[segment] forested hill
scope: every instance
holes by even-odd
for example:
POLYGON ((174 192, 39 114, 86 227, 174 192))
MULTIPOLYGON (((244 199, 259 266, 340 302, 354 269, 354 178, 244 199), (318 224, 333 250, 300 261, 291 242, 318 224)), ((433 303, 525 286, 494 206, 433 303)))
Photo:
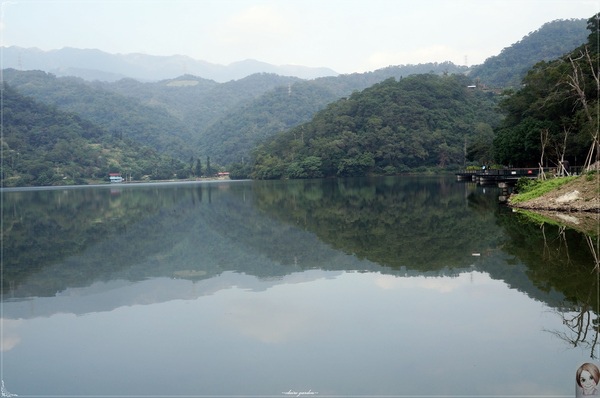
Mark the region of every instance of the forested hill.
POLYGON ((463 164, 466 144, 482 136, 489 136, 500 120, 494 109, 496 97, 491 93, 469 87, 472 81, 461 75, 440 76, 427 74, 412 76, 398 80, 392 78, 331 104, 324 110, 316 114, 312 121, 279 135, 260 146, 255 155, 256 161, 251 172, 252 177, 260 179, 291 178, 308 178, 332 176, 360 176, 372 174, 391 174, 430 167, 455 167, 463 164))
MULTIPOLYGON (((207 126, 222 118, 229 110, 254 99, 278 87, 286 87, 302 80, 298 78, 264 73, 248 76, 238 80, 221 83, 190 75, 184 75, 176 78, 150 83, 142 83, 132 79, 124 79, 114 83, 96 82, 92 83, 92 87, 116 93, 123 96, 135 98, 144 105, 165 109, 170 114, 178 119, 195 133, 196 138, 202 135, 207 126)), ((197 147, 198 143, 196 139, 191 145, 197 147)))
POLYGON ((555 167, 565 160, 575 166, 588 165, 598 159, 598 113, 599 107, 598 90, 599 80, 597 67, 600 62, 598 43, 599 20, 596 15, 588 20, 588 30, 589 36, 585 44, 577 46, 567 54, 548 62, 540 62, 530 69, 523 81, 523 87, 502 101, 500 108, 506 116, 497 131, 493 142, 495 159, 498 163, 518 166, 537 167, 540 163, 544 166, 555 167))
POLYGON ((316 111, 322 109, 329 103, 392 77, 398 79, 415 74, 464 74, 470 76, 471 80, 485 86, 499 88, 518 87, 529 68, 540 61, 553 59, 566 53, 585 42, 587 36, 586 23, 584 19, 558 20, 547 23, 518 42, 504 49, 501 54, 490 58, 482 65, 470 68, 449 62, 391 66, 370 72, 328 77, 294 83, 289 91, 286 87, 275 88, 246 103, 242 103, 231 109, 221 118, 208 126, 200 136, 199 146, 208 150, 215 158, 226 164, 247 159, 251 148, 261 139, 291 128, 301 123, 309 121, 316 111))
MULTIPOLYGON (((129 78, 114 82, 89 82, 73 77, 58 78, 45 72, 3 69, 3 80, 19 93, 59 110, 74 114, 111 136, 131 143, 130 148, 143 146, 186 163, 188 176, 199 160, 210 159, 215 168, 237 164, 249 165, 253 149, 261 142, 267 142, 258 153, 264 155, 259 161, 264 167, 256 171, 255 175, 264 178, 316 175, 346 175, 366 172, 387 173, 437 165, 447 166, 461 163, 466 138, 474 162, 488 162, 492 160, 491 145, 493 134, 491 130, 498 118, 489 108, 495 98, 479 90, 465 90, 466 85, 477 82, 489 86, 520 83, 526 65, 531 65, 558 52, 564 53, 584 42, 586 32, 580 33, 580 20, 550 22, 479 67, 456 66, 451 62, 392 66, 371 72, 303 80, 293 77, 262 73, 223 83, 188 75, 153 83, 142 83, 129 78), (324 125, 323 114, 350 111, 344 108, 368 95, 370 88, 363 95, 358 92, 391 78, 405 91, 415 75, 428 74, 431 86, 414 89, 435 99, 443 85, 432 82, 455 81, 462 79, 452 74, 467 76, 460 83, 465 102, 463 116, 431 123, 436 114, 448 104, 431 99, 419 104, 425 109, 437 109, 425 122, 426 129, 413 121, 410 113, 417 95, 398 97, 407 104, 392 104, 390 109, 409 113, 397 115, 398 120, 386 120, 391 111, 376 110, 374 114, 392 133, 371 123, 368 128, 357 121, 358 127, 339 132, 327 124, 328 132, 358 134, 358 129, 366 129, 370 138, 374 128, 385 149, 372 151, 373 143, 359 142, 354 146, 337 142, 333 147, 334 153, 342 147, 344 163, 324 164, 314 170, 314 157, 307 155, 310 166, 299 167, 296 152, 289 157, 283 148, 286 143, 297 149, 304 135, 296 126, 310 121, 316 113, 338 100, 308 126, 324 125), (471 101, 479 101, 480 108, 474 117, 471 101), (455 132, 459 125, 471 126, 462 135, 455 132), (270 146, 275 150, 271 157, 264 156, 270 146), (273 141, 271 137, 294 128, 273 141), (296 171, 284 169, 295 162, 296 171), (271 160, 276 167, 264 166, 271 160), (389 134, 400 143, 389 141, 389 134), (348 101, 337 101, 344 97, 349 97, 348 101), (299 139, 289 140, 295 134, 299 139), (307 167, 315 172, 305 172, 307 167)), ((22 171, 28 184, 37 184, 38 170, 22 171)), ((151 175, 174 175, 173 166, 154 170, 151 175)), ((91 178, 90 168, 80 167, 81 178, 91 178)), ((346 118, 367 116, 349 113, 346 118)), ((378 105, 384 99, 369 99, 378 105)), ((350 136, 343 136, 342 142, 348 141, 350 136)), ((380 90, 382 86, 376 86, 371 90, 380 90)))
POLYGON ((545 24, 539 29, 527 35, 521 40, 502 50, 500 54, 489 58, 481 65, 473 67, 470 75, 473 79, 477 79, 487 86, 500 88, 519 87, 523 78, 529 69, 539 62, 555 59, 567 53, 586 42, 588 34, 586 27, 586 19, 572 19, 568 20, 556 20, 545 24))
POLYGON ((78 78, 57 78, 53 75, 40 71, 19 71, 12 69, 5 69, 2 76, 5 82, 19 93, 32 98, 39 102, 55 107, 60 110, 76 114, 109 132, 131 140, 171 156, 187 160, 194 154, 189 144, 192 139, 192 133, 188 127, 164 108, 143 104, 137 100, 105 90, 98 89, 78 78))
POLYGON ((463 73, 467 69, 448 62, 389 67, 372 72, 304 81, 297 78, 267 74, 256 74, 239 80, 221 83, 188 75, 153 83, 143 83, 127 78, 114 83, 89 82, 73 77, 59 77, 40 71, 20 71, 13 69, 3 69, 3 79, 17 91, 38 101, 78 115, 109 131, 187 162, 191 158, 211 158, 214 165, 226 165, 249 158, 251 149, 262 139, 310 120, 314 113, 331 102, 390 77, 398 78, 414 73, 463 73))
POLYGON ((145 176, 158 179, 171 177, 178 173, 187 177, 188 173, 184 164, 174 159, 157 153, 156 151, 110 133, 98 126, 71 113, 62 112, 21 95, 7 85, 2 85, 3 109, 3 127, 1 169, 0 182, 2 187, 84 184, 90 179, 100 181, 107 180, 109 172, 121 172, 138 180, 145 176))
POLYGON ((274 88, 250 101, 242 102, 231 108, 219 119, 208 125, 199 138, 199 147, 224 164, 236 163, 249 158, 252 150, 260 141, 310 120, 316 112, 324 108, 330 103, 390 78, 398 79, 414 74, 431 73, 441 75, 445 73, 465 73, 468 69, 449 62, 392 66, 371 72, 327 77, 306 81, 299 81, 292 84, 274 88))

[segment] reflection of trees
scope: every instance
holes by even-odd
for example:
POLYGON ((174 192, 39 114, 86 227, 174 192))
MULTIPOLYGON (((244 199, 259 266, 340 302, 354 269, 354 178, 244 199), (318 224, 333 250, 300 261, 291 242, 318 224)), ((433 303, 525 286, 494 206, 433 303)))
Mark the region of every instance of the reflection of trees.
POLYGON ((2 281, 4 292, 13 292, 26 280, 30 280, 33 275, 48 273, 35 283, 36 294, 53 294, 65 287, 85 285, 153 256, 157 256, 166 248, 172 246, 172 235, 165 236, 166 223, 180 225, 186 214, 165 211, 166 207, 172 209, 184 201, 183 188, 160 189, 158 185, 149 188, 135 187, 118 188, 112 187, 14 192, 4 193, 2 225, 3 250, 2 281), (144 232, 134 236, 135 232, 140 230, 144 232))
POLYGON ((600 250, 599 245, 600 247, 600 236, 596 237, 596 241, 595 245, 592 236, 586 235, 586 239, 589 247, 594 259, 595 269, 596 271, 600 271, 599 269, 600 265, 599 254, 600 250))
POLYGON ((584 347, 590 350, 590 357, 594 359, 598 358, 595 351, 597 347, 600 322, 598 315, 594 310, 594 306, 590 304, 592 302, 591 298, 596 292, 589 291, 587 303, 580 303, 579 308, 574 308, 569 311, 556 311, 563 320, 563 324, 567 327, 567 331, 548 331, 575 348, 578 347, 584 347))
POLYGON ((588 236, 577 231, 548 223, 532 222, 530 218, 522 214, 509 213, 498 217, 497 221, 511 238, 504 242, 502 247, 503 251, 513 258, 512 262, 524 264, 527 268, 527 273, 534 285, 546 292, 556 291, 562 293, 571 304, 575 305, 586 298, 580 296, 581 292, 587 292, 590 284, 590 265, 595 264, 593 252, 589 250, 588 236))
POLYGON ((526 224, 507 209, 498 206, 497 195, 492 191, 484 196, 474 184, 459 184, 447 178, 394 178, 331 180, 267 181, 252 183, 208 184, 122 189, 120 194, 111 194, 108 189, 98 190, 49 191, 45 193, 4 199, 5 260, 3 271, 5 292, 29 293, 22 282, 41 295, 54 294, 66 287, 83 286, 94 281, 116 278, 138 280, 150 277, 181 275, 202 275, 208 278, 225 271, 241 272, 260 277, 277 277, 310 268, 333 270, 361 269, 382 272, 435 272, 477 264, 496 279, 505 280, 509 285, 551 305, 575 308, 580 301, 579 292, 589 288, 589 271, 584 265, 591 262, 587 241, 572 231, 530 223, 526 224), (481 253, 482 257, 472 258, 473 252, 481 253), (348 264, 348 255, 357 261, 348 264))
POLYGON ((96 281, 116 277, 132 280, 155 276, 172 276, 174 271, 199 272, 208 277, 229 270, 265 277, 279 276, 307 268, 347 269, 348 265, 337 260, 338 256, 351 255, 359 260, 351 267, 405 267, 410 270, 433 271, 473 264, 472 252, 485 252, 498 238, 498 229, 493 222, 496 199, 493 195, 476 199, 474 184, 457 184, 449 179, 427 178, 384 178, 371 180, 364 179, 295 181, 268 181, 252 183, 210 184, 139 188, 127 187, 113 193, 108 189, 57 190, 38 193, 18 193, 4 201, 4 209, 5 259, 3 277, 5 291, 28 295, 24 282, 41 295, 53 294, 69 286, 82 286, 96 281))
POLYGON ((596 244, 591 236, 586 235, 586 239, 594 260, 594 268, 593 273, 595 276, 595 284, 591 286, 587 299, 584 303, 580 303, 578 310, 574 315, 570 315, 563 314, 563 322, 569 329, 570 333, 554 334, 576 347, 579 345, 586 345, 590 350, 590 357, 596 359, 595 349, 597 344, 600 324, 600 320, 597 313, 598 308, 592 305, 593 301, 592 298, 594 294, 599 295, 600 270, 598 258, 598 246, 600 238, 596 238, 596 244), (588 333, 592 335, 588 342, 588 333))
MULTIPOLYGON (((591 275, 595 276, 595 283, 590 285, 588 293, 585 300, 579 302, 578 307, 566 312, 558 312, 563 320, 563 325, 567 326, 567 331, 563 332, 557 331, 549 331, 554 335, 563 340, 574 347, 584 347, 590 350, 590 358, 595 359, 599 357, 596 354, 596 346, 598 343, 598 337, 600 322, 597 311, 598 302, 593 300, 594 295, 598 296, 599 292, 600 270, 598 260, 598 238, 595 245, 592 236, 586 235, 585 237, 593 257, 594 261, 594 268, 591 275)), ((564 227, 561 227, 561 235, 566 245, 567 241, 564 238, 564 227)))
POLYGON ((595 351, 597 346, 600 323, 598 305, 600 274, 598 251, 598 237, 593 237, 562 226, 534 220, 530 216, 519 214, 511 218, 502 218, 500 221, 512 238, 504 249, 516 257, 527 266, 529 276, 535 285, 548 292, 554 291, 561 292, 564 297, 560 302, 548 303, 556 314, 560 317, 565 328, 561 330, 547 331, 566 342, 569 346, 589 349, 591 358, 597 358, 595 351))
POLYGON ((484 252, 495 245, 502 231, 494 224, 494 211, 498 206, 496 195, 483 195, 473 200, 470 194, 477 188, 471 184, 459 184, 448 178, 394 178, 318 180, 310 182, 298 181, 288 181, 278 189, 271 189, 270 184, 258 184, 255 190, 257 207, 267 215, 288 224, 297 225, 317 235, 322 241, 338 250, 384 266, 395 267, 406 267, 413 270, 429 271, 471 265, 473 252, 484 252))
MULTIPOLYGON (((596 351, 600 329, 600 319, 598 315, 598 303, 597 299, 599 293, 600 271, 598 259, 598 237, 595 245, 592 236, 584 235, 592 256, 594 267, 590 274, 590 278, 593 282, 589 287, 587 295, 578 295, 578 297, 585 297, 577 302, 577 306, 566 311, 562 310, 557 311, 567 329, 566 331, 548 331, 563 340, 573 347, 584 347, 590 351, 590 358, 594 359, 598 358, 596 351)), ((560 225, 559 230, 558 240, 564 243, 566 250, 568 261, 568 242, 565 235, 565 227, 560 225)))
MULTIPOLYGON (((590 351, 590 358, 594 359, 598 358, 596 351, 600 322, 598 315, 598 303, 597 298, 599 293, 600 270, 598 260, 598 239, 596 239, 596 244, 594 244, 594 238, 588 235, 583 236, 588 245, 593 261, 594 267, 590 274, 593 283, 587 286, 587 294, 578 294, 579 300, 575 306, 567 310, 558 310, 556 311, 562 319, 563 323, 566 327, 567 331, 548 331, 574 347, 584 347, 590 351)), ((564 245, 567 263, 564 265, 569 265, 570 263, 568 240, 566 236, 566 227, 559 225, 557 239, 560 246, 564 245)), ((552 253, 544 231, 544 258, 549 258, 552 253)), ((545 231, 545 224, 541 224, 541 230, 545 231)))
MULTIPOLYGON (((565 232, 567 228, 564 226, 559 226, 559 228, 556 239, 559 243, 557 250, 561 252, 563 251, 562 245, 564 244, 564 251, 566 258, 567 264, 570 264, 570 260, 568 244, 568 240, 565 232)), ((547 259, 551 257, 552 255, 551 249, 546 234, 546 224, 542 223, 540 226, 540 231, 542 232, 544 252, 543 250, 543 258, 547 259)))

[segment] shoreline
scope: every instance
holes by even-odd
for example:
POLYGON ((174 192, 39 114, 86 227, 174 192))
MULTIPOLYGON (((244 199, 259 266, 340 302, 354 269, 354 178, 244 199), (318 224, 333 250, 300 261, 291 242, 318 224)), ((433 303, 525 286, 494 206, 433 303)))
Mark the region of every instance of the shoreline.
POLYGON ((194 180, 164 180, 142 181, 135 181, 116 183, 104 183, 80 185, 60 185, 38 186, 5 187, 0 187, 0 192, 36 191, 45 190, 63 190, 74 189, 97 188, 113 188, 136 187, 145 187, 157 185, 197 184, 210 183, 251 181, 252 180, 234 180, 227 178, 206 178, 194 180))
POLYGON ((549 220, 554 223, 572 228, 586 234, 595 235, 600 235, 600 176, 589 177, 584 175, 578 178, 568 182, 561 186, 536 198, 517 203, 511 202, 512 194, 508 199, 507 204, 513 211, 523 213, 533 219, 537 219, 536 215, 549 220))

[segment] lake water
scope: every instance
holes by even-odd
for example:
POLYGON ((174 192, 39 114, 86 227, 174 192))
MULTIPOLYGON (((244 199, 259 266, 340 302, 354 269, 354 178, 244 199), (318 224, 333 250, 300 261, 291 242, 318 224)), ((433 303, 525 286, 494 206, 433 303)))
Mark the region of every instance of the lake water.
POLYGON ((498 204, 498 190, 431 176, 365 179, 257 182, 225 181, 3 191, 2 366, 3 396, 220 396, 288 397, 293 396, 574 396, 576 367, 597 358, 598 277, 592 252, 595 240, 579 233, 546 224, 532 223, 498 204))

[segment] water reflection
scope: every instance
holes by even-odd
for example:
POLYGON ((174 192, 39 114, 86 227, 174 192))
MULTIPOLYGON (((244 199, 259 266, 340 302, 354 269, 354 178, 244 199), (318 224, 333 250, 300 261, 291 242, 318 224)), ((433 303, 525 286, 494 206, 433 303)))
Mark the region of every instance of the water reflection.
POLYGON ((493 189, 437 178, 382 178, 335 180, 244 182, 156 185, 115 188, 48 190, 3 193, 4 298, 53 297, 66 289, 119 280, 132 282, 161 277, 195 281, 209 279, 229 270, 275 280, 302 270, 371 271, 397 275, 452 275, 470 269, 482 270, 537 299, 559 308, 566 301, 577 307, 580 302, 597 309, 597 299, 586 302, 591 285, 590 268, 595 262, 588 235, 558 226, 535 223, 497 204, 497 193, 493 189))
POLYGON ((494 224, 493 197, 472 206, 465 200, 475 188, 442 180, 404 180, 382 179, 379 183, 357 180, 327 180, 310 182, 213 184, 192 186, 125 188, 117 195, 105 189, 5 193, 4 226, 6 262, 4 287, 15 295, 28 296, 28 292, 17 293, 24 279, 43 272, 44 284, 37 285, 35 295, 47 284, 47 295, 68 286, 83 285, 125 273, 130 281, 152 276, 212 277, 223 270, 239 271, 263 277, 283 276, 294 270, 316 268, 347 269, 325 259, 341 251, 386 267, 405 268, 427 272, 470 266, 472 252, 483 252, 495 247, 500 231, 494 224), (262 257, 278 264, 270 268, 257 259, 262 257), (45 270, 58 265, 59 269, 45 270))
POLYGON ((498 205, 496 191, 443 178, 398 178, 257 182, 223 182, 15 192, 3 192, 3 346, 7 387, 18 394, 260 394, 277 395, 290 389, 335 394, 571 394, 573 369, 597 351, 598 276, 589 236, 558 226, 534 223, 498 205), (48 371, 31 364, 32 357, 66 357, 73 362, 48 371), (104 386, 85 366, 110 369, 111 387, 104 386), (492 357, 494 372, 487 369, 492 357))

